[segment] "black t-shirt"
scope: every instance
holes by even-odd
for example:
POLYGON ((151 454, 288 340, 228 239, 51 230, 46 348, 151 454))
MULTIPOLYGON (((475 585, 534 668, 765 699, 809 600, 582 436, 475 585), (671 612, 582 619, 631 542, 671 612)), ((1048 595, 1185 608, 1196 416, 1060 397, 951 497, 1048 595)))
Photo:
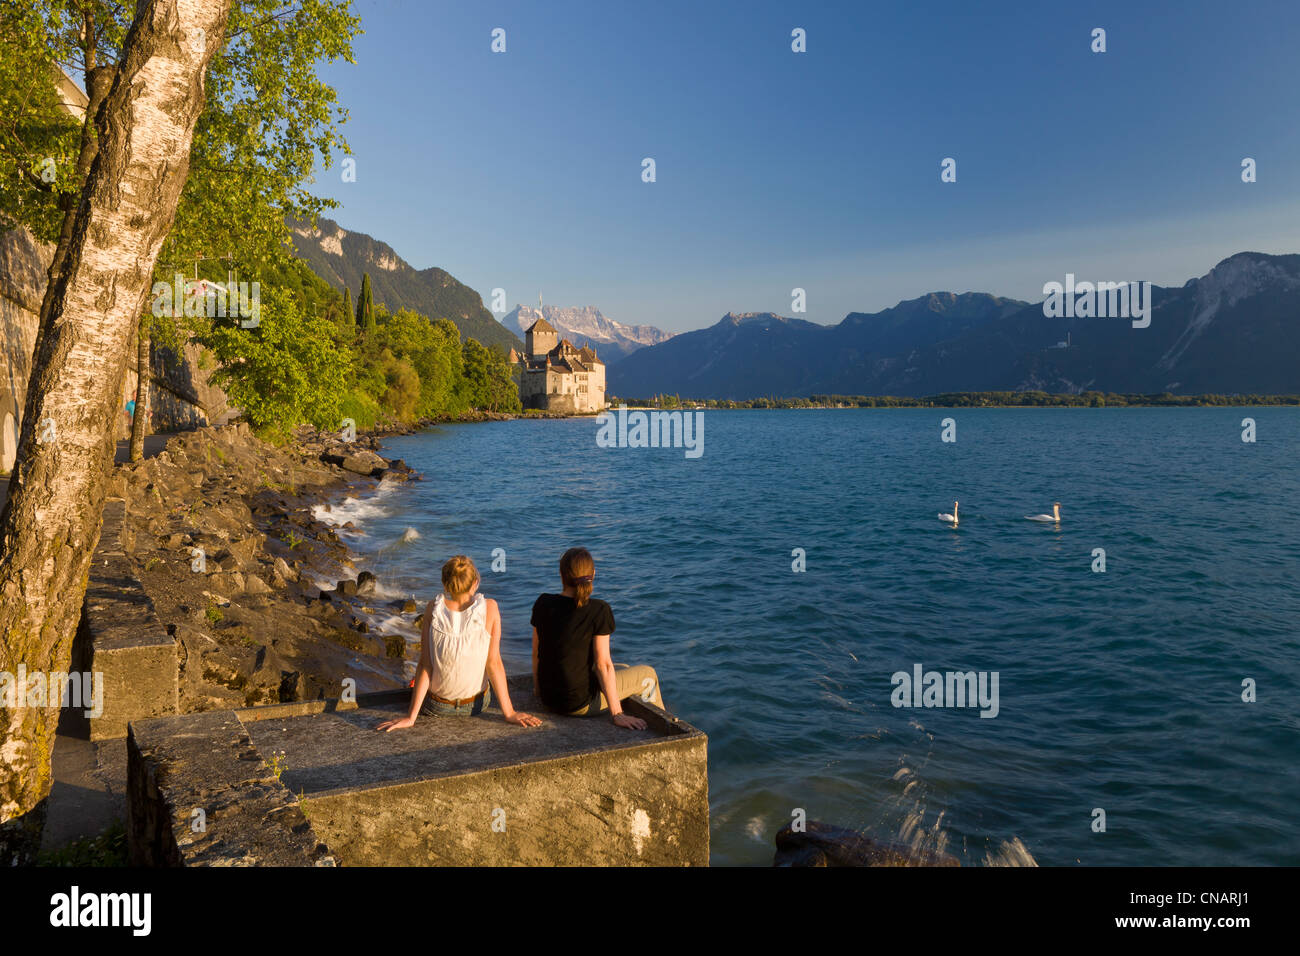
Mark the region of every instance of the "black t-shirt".
POLYGON ((580 608, 573 598, 560 594, 541 594, 534 605, 530 622, 538 631, 538 680, 542 701, 551 710, 566 714, 579 709, 601 690, 595 670, 594 637, 599 634, 612 634, 615 624, 612 611, 606 602, 593 598, 580 608))

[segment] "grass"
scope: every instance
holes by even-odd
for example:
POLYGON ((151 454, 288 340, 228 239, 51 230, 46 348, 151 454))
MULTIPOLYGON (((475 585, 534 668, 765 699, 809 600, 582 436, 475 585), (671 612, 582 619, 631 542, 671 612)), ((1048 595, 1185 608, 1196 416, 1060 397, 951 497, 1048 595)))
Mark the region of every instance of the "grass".
POLYGON ((284 750, 273 753, 269 765, 270 770, 277 781, 280 781, 282 773, 288 767, 284 761, 285 755, 284 750))
POLYGON ((205 615, 210 624, 214 626, 221 622, 224 618, 224 615, 217 603, 214 599, 210 598, 208 604, 205 615))
POLYGON ((126 867, 128 862, 126 834, 124 822, 117 820, 97 836, 79 839, 57 849, 43 852, 38 855, 37 865, 49 867, 126 867))

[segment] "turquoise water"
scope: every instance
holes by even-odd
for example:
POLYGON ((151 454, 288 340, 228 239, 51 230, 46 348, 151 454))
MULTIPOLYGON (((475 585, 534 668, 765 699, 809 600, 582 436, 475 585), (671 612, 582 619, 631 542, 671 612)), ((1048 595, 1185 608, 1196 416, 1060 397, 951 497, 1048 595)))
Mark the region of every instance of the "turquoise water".
POLYGON ((389 441, 387 451, 424 473, 426 481, 390 489, 356 513, 366 535, 354 540, 391 592, 433 596, 441 562, 456 551, 471 554, 504 614, 507 666, 528 669, 530 605, 541 590, 558 590, 557 560, 564 548, 581 543, 597 557, 596 593, 615 610, 614 659, 657 667, 668 707, 709 734, 713 864, 771 864, 773 835, 794 813, 957 854, 964 864, 1035 861, 1041 865, 1294 864, 1300 861, 1300 642, 1298 572, 1300 411, 1260 409, 1095 409, 707 411, 702 458, 688 460, 681 449, 597 448, 594 420, 525 421, 446 427, 389 441), (891 674, 928 669, 999 672, 999 711, 991 720, 972 708, 895 708, 891 674), (1060 526, 1023 521, 1055 502, 1062 504, 1060 526), (956 419, 957 442, 940 442, 941 419, 956 419), (1242 443, 1240 421, 1257 420, 1258 442, 1242 443), (958 529, 936 520, 961 500, 958 529), (1258 701, 1242 702, 1242 680, 1256 681, 1258 701), (806 572, 791 571, 794 548, 806 550, 806 572), (490 571, 496 548, 505 550, 506 572, 490 571), (1106 549, 1106 572, 1093 572, 1095 548, 1106 549), (1106 832, 1093 832, 1095 807, 1106 811, 1106 832))

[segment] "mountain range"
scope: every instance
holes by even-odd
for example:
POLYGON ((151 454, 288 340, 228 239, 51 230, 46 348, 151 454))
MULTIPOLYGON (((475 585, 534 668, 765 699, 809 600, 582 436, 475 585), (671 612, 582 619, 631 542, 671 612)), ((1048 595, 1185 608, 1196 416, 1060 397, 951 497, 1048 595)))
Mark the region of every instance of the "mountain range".
POLYGON ((501 319, 503 326, 522 339, 528 328, 541 317, 556 329, 561 338, 566 338, 576 345, 591 343, 607 366, 646 346, 654 345, 668 340, 672 334, 648 325, 626 325, 607 318, 595 307, 568 308, 549 306, 538 308, 520 305, 501 319))
POLYGON ((740 399, 821 394, 919 396, 953 391, 1040 390, 1073 394, 1089 390, 1135 393, 1300 394, 1300 256, 1243 252, 1225 259, 1205 275, 1177 287, 1151 286, 1150 327, 1134 328, 1128 318, 1055 318, 1044 315, 1044 306, 982 293, 935 292, 875 313, 851 313, 838 325, 827 326, 768 313, 728 314, 715 324, 635 351, 608 371, 608 395, 636 399, 669 392, 692 398, 740 399))
POLYGON ((434 319, 447 318, 455 323, 463 338, 473 338, 485 345, 522 349, 522 341, 496 320, 484 306, 480 294, 438 267, 417 271, 385 243, 363 233, 347 232, 331 220, 320 218, 314 231, 306 223, 292 222, 297 257, 306 261, 313 271, 337 289, 350 288, 355 302, 361 287, 363 274, 370 273, 373 302, 384 305, 391 313, 405 307, 434 319))

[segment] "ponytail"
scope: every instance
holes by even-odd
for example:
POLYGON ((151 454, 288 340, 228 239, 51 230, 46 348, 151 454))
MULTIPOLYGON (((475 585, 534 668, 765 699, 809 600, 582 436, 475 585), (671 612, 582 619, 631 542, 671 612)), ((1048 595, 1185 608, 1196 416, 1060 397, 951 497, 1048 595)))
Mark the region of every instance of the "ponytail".
POLYGON ((585 606, 590 598, 593 589, 594 563, 591 554, 584 548, 571 548, 563 554, 560 560, 560 570, 563 586, 575 588, 575 600, 578 607, 585 606))

